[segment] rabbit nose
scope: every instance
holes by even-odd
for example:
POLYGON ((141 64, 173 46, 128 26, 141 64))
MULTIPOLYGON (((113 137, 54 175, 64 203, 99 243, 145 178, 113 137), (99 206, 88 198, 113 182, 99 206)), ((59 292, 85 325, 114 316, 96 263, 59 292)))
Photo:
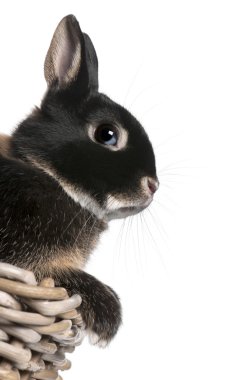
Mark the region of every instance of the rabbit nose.
POLYGON ((150 178, 152 177, 147 177, 147 185, 149 190, 152 196, 156 191, 157 191, 159 186, 159 182, 158 179, 150 178))

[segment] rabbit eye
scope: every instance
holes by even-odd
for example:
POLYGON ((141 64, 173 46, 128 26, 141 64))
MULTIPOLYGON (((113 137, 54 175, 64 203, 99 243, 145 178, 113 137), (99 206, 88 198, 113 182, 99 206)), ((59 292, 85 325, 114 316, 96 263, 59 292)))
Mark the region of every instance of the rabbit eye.
POLYGON ((89 136, 92 141, 99 144, 104 145, 104 147, 113 151, 117 151, 126 148, 128 139, 128 133, 122 126, 117 124, 117 125, 109 123, 106 123, 108 122, 97 125, 88 124, 88 130, 87 128, 88 134, 89 136))
POLYGON ((98 126, 95 131, 94 136, 96 141, 102 144, 107 145, 115 146, 117 144, 118 138, 118 132, 115 126, 104 124, 99 126, 98 126))

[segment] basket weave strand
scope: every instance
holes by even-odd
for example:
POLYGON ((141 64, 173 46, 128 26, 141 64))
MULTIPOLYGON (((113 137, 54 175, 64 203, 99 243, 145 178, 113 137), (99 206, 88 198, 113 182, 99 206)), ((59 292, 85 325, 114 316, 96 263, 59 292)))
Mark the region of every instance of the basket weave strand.
POLYGON ((68 296, 67 292, 64 288, 54 287, 54 281, 50 278, 43 279, 38 285, 33 273, 9 264, 0 263, 0 380, 31 380, 35 379, 48 380, 63 380, 58 371, 63 371, 68 369, 72 366, 70 362, 65 356, 66 351, 69 353, 74 351, 76 346, 81 343, 85 335, 84 325, 80 315, 76 309, 81 303, 81 297, 78 295, 68 296))

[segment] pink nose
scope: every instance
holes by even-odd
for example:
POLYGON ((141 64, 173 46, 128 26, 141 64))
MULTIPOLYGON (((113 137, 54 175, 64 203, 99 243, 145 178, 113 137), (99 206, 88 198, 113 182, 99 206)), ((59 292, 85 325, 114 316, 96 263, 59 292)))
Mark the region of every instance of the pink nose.
POLYGON ((154 194, 157 190, 159 186, 159 184, 158 180, 156 180, 150 177, 148 177, 147 180, 148 187, 151 193, 154 194))

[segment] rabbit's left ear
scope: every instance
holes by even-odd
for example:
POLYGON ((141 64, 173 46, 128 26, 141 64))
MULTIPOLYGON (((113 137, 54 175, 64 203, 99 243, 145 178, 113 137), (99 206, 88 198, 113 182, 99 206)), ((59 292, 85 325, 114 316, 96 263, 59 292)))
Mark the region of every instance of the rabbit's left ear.
POLYGON ((98 91, 98 61, 95 49, 90 38, 87 34, 83 33, 85 45, 85 60, 87 68, 88 74, 88 78, 89 86, 94 89, 98 91))
POLYGON ((82 33, 78 22, 72 14, 63 18, 58 25, 54 33, 45 61, 44 68, 45 78, 49 86, 56 83, 60 89, 68 87, 72 83, 79 82, 82 89, 92 88, 97 90, 98 86, 98 66, 96 52, 90 39, 87 35, 82 33))

